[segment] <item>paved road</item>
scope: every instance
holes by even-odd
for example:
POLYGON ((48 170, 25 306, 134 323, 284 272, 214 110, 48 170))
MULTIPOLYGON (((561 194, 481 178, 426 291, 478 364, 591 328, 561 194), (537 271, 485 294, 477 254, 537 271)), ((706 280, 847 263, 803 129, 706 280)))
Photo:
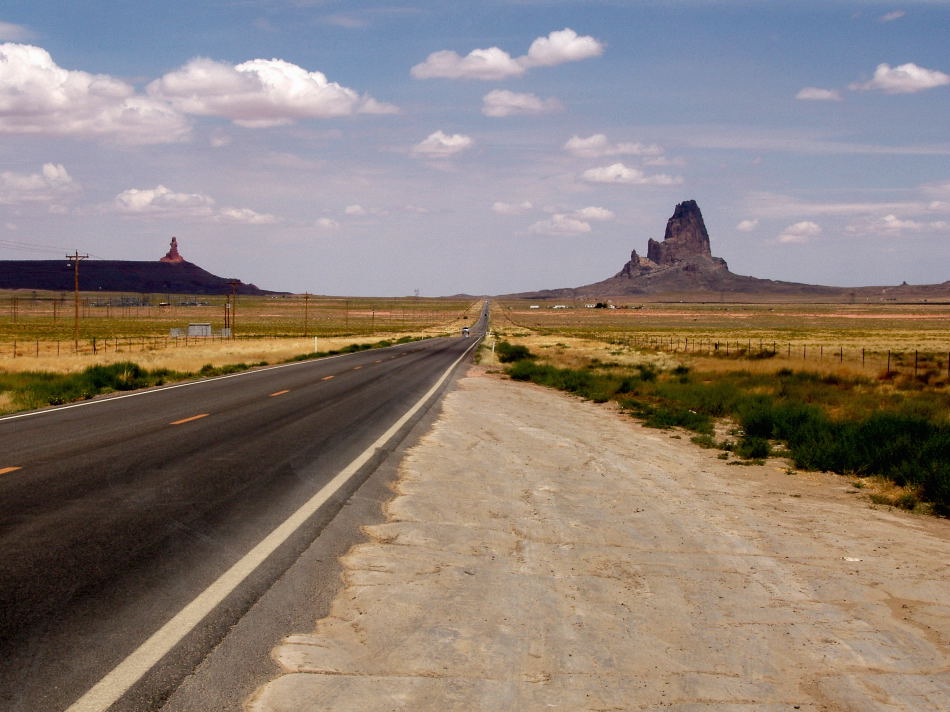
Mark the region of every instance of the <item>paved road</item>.
POLYGON ((211 600, 210 613, 178 640, 172 635, 168 653, 140 679, 127 673, 95 699, 74 709, 104 709, 118 696, 114 709, 144 710, 157 708, 273 582, 319 535, 352 491, 375 469, 413 424, 406 420, 385 444, 378 441, 474 343, 474 339, 445 338, 248 373, 49 410, 33 415, 0 419, 0 671, 0 708, 7 710, 64 710, 142 647, 153 634, 236 565, 247 568, 238 588, 211 600), (296 512, 299 523, 285 541, 276 540, 259 565, 242 563, 252 549, 296 512), (344 470, 355 472, 326 502, 312 498, 344 470), (313 507, 300 515, 301 504, 310 501, 313 507))

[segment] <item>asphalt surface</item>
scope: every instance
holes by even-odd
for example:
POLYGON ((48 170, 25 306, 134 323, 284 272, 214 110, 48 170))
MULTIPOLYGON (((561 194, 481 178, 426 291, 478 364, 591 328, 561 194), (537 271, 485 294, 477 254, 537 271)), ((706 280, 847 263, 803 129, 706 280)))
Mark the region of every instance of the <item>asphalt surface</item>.
MULTIPOLYGON (((24 417, 0 418, 0 661, 0 710, 65 710, 93 686, 362 453, 414 405, 472 344, 483 324, 472 329, 472 338, 443 338, 246 373, 47 410, 24 417)), ((437 394, 364 466, 112 706, 113 710, 158 710, 240 622, 242 617, 319 539, 351 495, 387 458, 436 401, 437 394)))

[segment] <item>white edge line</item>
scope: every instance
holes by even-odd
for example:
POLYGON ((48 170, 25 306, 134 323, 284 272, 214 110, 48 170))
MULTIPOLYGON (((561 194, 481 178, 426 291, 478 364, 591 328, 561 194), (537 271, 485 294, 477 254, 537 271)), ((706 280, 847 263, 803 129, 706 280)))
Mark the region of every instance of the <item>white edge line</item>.
POLYGON ((66 712, 104 712, 121 697, 196 626, 325 503, 405 425, 441 387, 453 370, 481 340, 477 339, 448 368, 434 385, 402 416, 384 433, 287 519, 181 610, 66 710, 66 712))
MULTIPOLYGON (((122 399, 143 396, 163 391, 199 385, 219 380, 251 375, 277 369, 311 364, 316 361, 321 362, 332 359, 354 355, 365 352, 339 354, 290 363, 279 364, 240 372, 179 383, 166 386, 155 387, 126 394, 110 396, 105 398, 94 399, 55 407, 4 416, 0 417, 0 422, 8 420, 31 417, 54 413, 69 409, 106 403, 122 399)), ((397 348, 407 344, 396 344, 383 348, 397 348)))

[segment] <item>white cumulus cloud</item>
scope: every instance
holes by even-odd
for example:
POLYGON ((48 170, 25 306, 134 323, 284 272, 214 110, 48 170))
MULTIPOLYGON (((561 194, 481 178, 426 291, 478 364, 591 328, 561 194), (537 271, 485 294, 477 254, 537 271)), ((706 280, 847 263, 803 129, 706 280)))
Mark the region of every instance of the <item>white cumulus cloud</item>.
POLYGON ((777 239, 781 243, 805 243, 818 236, 822 233, 822 229, 817 223, 810 221, 801 221, 788 226, 784 229, 777 239))
POLYGON ((752 231, 759 226, 759 220, 755 219, 747 219, 741 221, 737 224, 736 229, 743 232, 748 232, 752 231))
POLYGON ((492 210, 496 213, 506 215, 517 215, 522 214, 533 209, 533 204, 529 201, 524 201, 520 203, 509 203, 497 201, 492 204, 492 210))
POLYGON ((604 134, 594 134, 585 138, 575 135, 570 138, 562 147, 574 156, 594 158, 618 155, 629 155, 660 156, 664 151, 662 147, 655 144, 645 144, 637 142, 627 142, 611 143, 604 134))
POLYGON ((578 36, 574 30, 566 28, 535 39, 530 46, 527 54, 514 59, 508 52, 497 47, 475 49, 463 56, 452 50, 443 50, 431 53, 424 62, 417 64, 411 68, 411 75, 418 79, 439 78, 485 80, 497 80, 522 76, 529 68, 555 65, 599 56, 603 51, 603 44, 591 36, 578 36))
POLYGON ((483 102, 482 113, 487 116, 494 117, 504 117, 514 115, 526 115, 550 113, 559 111, 563 109, 563 105, 555 98, 542 99, 531 93, 518 93, 507 90, 494 90, 483 96, 483 102))
POLYGON ((815 87, 804 87, 797 93, 795 98, 800 100, 821 101, 841 101, 842 97, 840 91, 831 89, 826 89, 815 87))
POLYGON ((429 158, 448 158, 468 149, 474 145, 474 141, 471 137, 460 134, 453 134, 449 135, 438 129, 412 148, 412 154, 418 157, 429 158))
POLYGON ((590 221, 606 221, 614 219, 615 214, 607 208, 596 206, 589 206, 567 213, 555 213, 548 219, 535 222, 528 229, 530 233, 556 236, 563 235, 576 235, 589 233, 592 229, 590 221))
POLYGON ((558 31, 553 31, 546 37, 540 37, 534 40, 530 46, 527 56, 519 59, 524 66, 552 66, 568 62, 578 61, 599 56, 603 53, 604 45, 591 36, 580 36, 573 30, 568 28, 558 31))
POLYGON ((614 219, 615 215, 612 211, 606 208, 598 206, 590 206, 574 211, 571 216, 584 220, 605 221, 614 219))
POLYGON ((79 186, 72 178, 62 164, 45 163, 38 173, 20 173, 8 171, 0 172, 0 204, 37 203, 50 203, 62 199, 79 190, 79 186))
POLYGON ((257 212, 248 208, 219 207, 214 199, 208 195, 197 193, 181 193, 173 191, 163 185, 159 185, 153 188, 144 189, 131 188, 119 193, 108 208, 122 215, 158 218, 203 220, 256 225, 277 223, 278 219, 270 214, 257 212))
POLYGON ((598 183, 637 185, 653 185, 661 186, 680 185, 683 181, 682 177, 665 174, 657 174, 649 175, 637 168, 627 166, 620 162, 609 165, 588 169, 582 173, 581 178, 587 182, 598 183))
POLYGON ((340 227, 340 223, 332 218, 326 217, 320 217, 316 222, 316 226, 322 229, 328 230, 332 230, 336 229, 340 227))
POLYGON ((530 233, 556 236, 565 235, 577 235, 591 232, 592 228, 588 222, 569 214, 562 214, 558 213, 553 215, 549 219, 536 222, 527 228, 530 233))
POLYGON ((866 82, 856 82, 849 85, 851 90, 880 90, 889 94, 914 93, 942 86, 950 85, 950 75, 938 70, 924 68, 912 63, 908 63, 893 67, 883 62, 877 66, 872 79, 866 82))
POLYGON ((344 207, 344 214, 350 216, 363 216, 367 214, 367 210, 362 206, 358 204, 352 204, 344 207))
POLYGON ((411 67, 411 75, 418 79, 438 78, 488 80, 497 80, 520 76, 527 70, 506 52, 496 46, 484 49, 475 49, 464 57, 451 50, 434 51, 424 62, 411 67))
POLYGON ((60 68, 45 49, 31 45, 7 43, 0 45, 0 134, 26 134, 107 138, 117 142, 133 144, 166 143, 180 140, 188 134, 189 126, 184 116, 164 101, 137 94, 130 84, 110 76, 60 68))
POLYGON ((206 58, 196 59, 150 83, 147 88, 149 95, 169 102, 183 113, 224 117, 243 127, 258 128, 289 124, 298 119, 328 118, 354 115, 360 113, 377 114, 398 113, 398 107, 386 104, 329 80, 320 71, 310 71, 281 59, 255 59, 235 65, 206 58))

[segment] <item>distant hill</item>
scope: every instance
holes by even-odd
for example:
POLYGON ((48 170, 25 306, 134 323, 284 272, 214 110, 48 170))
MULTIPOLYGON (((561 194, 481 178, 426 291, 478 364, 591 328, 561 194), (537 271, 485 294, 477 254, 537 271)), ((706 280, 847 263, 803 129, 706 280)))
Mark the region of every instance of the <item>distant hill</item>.
POLYGON ((910 299, 950 299, 950 282, 934 285, 847 288, 771 280, 735 274, 729 270, 725 260, 712 255, 709 237, 700 209, 693 199, 677 205, 668 221, 663 242, 649 239, 647 257, 642 257, 633 249, 630 259, 616 275, 602 281, 577 287, 536 291, 504 296, 531 299, 561 299, 577 297, 606 297, 674 295, 678 298, 717 298, 728 293, 731 298, 740 298, 744 295, 760 297, 840 300, 849 299, 892 301, 910 299))
MULTIPOLYGON (((79 271, 80 291, 130 292, 164 294, 228 294, 231 290, 229 282, 238 281, 237 293, 244 295, 258 295, 279 293, 260 289, 252 284, 217 276, 181 258, 177 251, 177 241, 173 238, 172 248, 162 260, 150 261, 87 260, 81 262, 79 271)), ((73 268, 64 260, 1 260, 0 265, 0 289, 27 289, 61 291, 72 291, 74 287, 73 268)))

